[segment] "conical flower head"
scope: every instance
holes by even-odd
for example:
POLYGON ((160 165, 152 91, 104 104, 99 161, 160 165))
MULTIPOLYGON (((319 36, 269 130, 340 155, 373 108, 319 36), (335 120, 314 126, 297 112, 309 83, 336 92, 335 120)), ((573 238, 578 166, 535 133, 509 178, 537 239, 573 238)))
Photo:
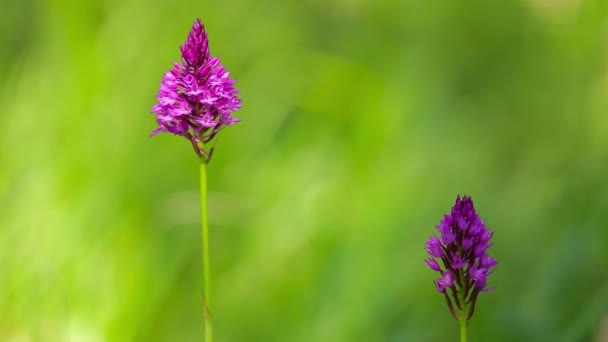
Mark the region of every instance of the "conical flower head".
POLYGON ((235 81, 230 78, 230 73, 220 64, 220 60, 210 54, 207 34, 201 21, 197 19, 194 23, 185 43, 180 48, 182 55, 182 64, 174 63, 174 67, 164 74, 157 97, 157 102, 152 108, 151 112, 155 114, 159 127, 152 132, 152 136, 160 132, 166 132, 182 136, 191 141, 196 152, 200 157, 207 152, 201 149, 200 145, 210 141, 218 133, 221 128, 237 123, 241 120, 233 117, 231 113, 241 108, 241 100, 237 97, 238 91, 234 87, 235 81))
POLYGON ((432 270, 442 274, 434 281, 438 291, 444 294, 450 311, 456 319, 464 318, 469 319, 473 315, 476 299, 480 291, 489 291, 493 290, 487 287, 487 278, 494 270, 498 263, 486 252, 493 244, 489 242, 493 234, 486 226, 475 210, 471 196, 458 197, 450 213, 445 216, 436 227, 441 236, 431 236, 426 245, 427 254, 431 257, 425 261, 432 270), (455 312, 453 302, 462 311, 468 308, 466 317, 459 317, 455 312), (441 268, 435 259, 439 259, 445 268, 441 268))

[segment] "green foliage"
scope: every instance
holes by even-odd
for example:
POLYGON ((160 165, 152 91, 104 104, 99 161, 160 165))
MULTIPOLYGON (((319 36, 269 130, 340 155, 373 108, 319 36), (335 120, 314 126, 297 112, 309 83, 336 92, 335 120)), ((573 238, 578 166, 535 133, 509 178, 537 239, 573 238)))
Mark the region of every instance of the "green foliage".
POLYGON ((0 29, 0 99, 3 106, 0 140, 0 341, 201 341, 203 334, 201 290, 197 161, 188 141, 168 135, 147 138, 155 123, 150 110, 163 72, 175 61, 192 21, 199 15, 208 27, 212 50, 230 69, 243 96, 242 123, 222 131, 209 171, 211 240, 214 287, 214 332, 217 341, 309 342, 404 341, 456 341, 459 330, 432 283, 434 274, 424 266, 424 243, 459 192, 473 195, 478 211, 495 234, 493 252, 500 265, 488 282, 497 290, 480 296, 469 334, 471 341, 592 341, 608 303, 608 189, 604 180, 608 170, 608 26, 606 5, 598 0, 445 1, 226 1, 204 2, 34 0, 4 2, 0 29))

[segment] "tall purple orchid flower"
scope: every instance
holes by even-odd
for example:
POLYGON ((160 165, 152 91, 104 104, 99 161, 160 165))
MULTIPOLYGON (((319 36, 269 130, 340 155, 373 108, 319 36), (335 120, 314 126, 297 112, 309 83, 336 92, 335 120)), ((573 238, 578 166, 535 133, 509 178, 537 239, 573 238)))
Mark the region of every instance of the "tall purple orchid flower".
POLYGON ((462 342, 467 342, 467 322, 473 315, 478 294, 482 292, 492 291, 487 286, 487 278, 494 270, 497 263, 486 251, 494 244, 489 241, 493 234, 485 225, 483 221, 476 212, 470 196, 458 196, 450 214, 446 214, 437 227, 441 237, 431 236, 426 245, 427 252, 430 257, 424 261, 432 271, 440 272, 440 277, 434 280, 437 290, 444 295, 449 310, 453 317, 460 321, 462 342))
POLYGON ((234 87, 235 81, 230 78, 230 73, 220 64, 220 60, 210 54, 207 34, 201 21, 197 19, 194 23, 185 43, 181 46, 182 58, 182 64, 174 62, 174 68, 164 74, 157 97, 157 102, 152 108, 151 112, 156 114, 156 120, 159 127, 152 132, 151 136, 155 135, 160 132, 166 132, 182 136, 191 141, 195 151, 199 157, 210 152, 204 150, 204 144, 210 141, 225 126, 229 126, 241 120, 233 117, 231 113, 241 108, 241 100, 237 97, 238 91, 234 87))
POLYGON ((206 150, 204 145, 212 140, 224 126, 229 126, 240 121, 231 114, 241 107, 241 100, 236 96, 238 92, 234 87, 235 81, 230 78, 229 72, 220 64, 220 60, 210 54, 208 38, 202 23, 198 18, 194 23, 185 42, 181 47, 182 63, 174 63, 174 68, 164 74, 157 97, 157 102, 152 109, 159 127, 152 132, 151 137, 162 131, 185 137, 191 142, 200 161, 200 193, 203 260, 203 295, 205 326, 205 342, 212 342, 211 305, 211 278, 209 252, 209 230, 207 216, 207 165, 214 149, 206 150))

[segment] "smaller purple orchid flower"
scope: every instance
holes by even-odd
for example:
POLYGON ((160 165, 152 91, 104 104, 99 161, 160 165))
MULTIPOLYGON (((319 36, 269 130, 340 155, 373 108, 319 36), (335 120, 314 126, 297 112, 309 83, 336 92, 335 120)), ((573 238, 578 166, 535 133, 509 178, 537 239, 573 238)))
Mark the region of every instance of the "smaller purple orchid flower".
POLYGON ((156 120, 159 127, 152 132, 151 136, 161 132, 166 132, 182 136, 191 141, 195 151, 200 158, 204 155, 209 159, 211 152, 204 151, 204 144, 210 141, 224 126, 228 126, 241 121, 230 114, 241 107, 241 100, 236 96, 239 92, 234 87, 235 81, 230 78, 230 73, 220 64, 220 60, 210 54, 207 34, 201 21, 197 19, 194 23, 185 43, 181 46, 182 64, 174 62, 174 68, 164 74, 157 97, 157 102, 152 108, 151 112, 156 114, 156 120))
POLYGON ((469 321, 473 315, 478 294, 493 290, 487 287, 487 278, 495 269, 497 262, 486 253, 493 244, 489 242, 493 234, 485 225, 476 212, 470 196, 458 196, 450 214, 445 215, 443 219, 437 227, 441 237, 431 236, 426 244, 427 254, 431 257, 424 260, 431 270, 438 272, 442 275, 435 280, 436 289, 444 295, 450 312, 455 319, 462 321, 469 321), (442 268, 436 259, 441 260, 442 268))

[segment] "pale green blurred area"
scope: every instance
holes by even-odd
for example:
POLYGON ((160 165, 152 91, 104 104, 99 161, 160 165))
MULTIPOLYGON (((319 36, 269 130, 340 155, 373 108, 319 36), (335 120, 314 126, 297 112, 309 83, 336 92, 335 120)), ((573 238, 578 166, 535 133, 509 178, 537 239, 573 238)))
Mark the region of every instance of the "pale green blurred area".
POLYGON ((433 285, 435 274, 426 268, 424 244, 459 192, 471 194, 482 217, 495 233, 492 253, 500 265, 488 281, 495 291, 480 296, 471 327, 471 341, 599 341, 600 321, 608 312, 608 6, 601 0, 439 1, 306 0, 192 1, 2 1, 0 27, 0 100, 2 104, 0 144, 0 341, 202 341, 203 335, 197 160, 187 140, 169 135, 147 138, 156 125, 151 110, 162 74, 179 58, 179 50, 194 19, 199 16, 207 26, 213 54, 220 56, 242 91, 243 109, 235 114, 244 122, 222 131, 209 172, 214 331, 216 342, 456 341, 458 328, 433 285))

